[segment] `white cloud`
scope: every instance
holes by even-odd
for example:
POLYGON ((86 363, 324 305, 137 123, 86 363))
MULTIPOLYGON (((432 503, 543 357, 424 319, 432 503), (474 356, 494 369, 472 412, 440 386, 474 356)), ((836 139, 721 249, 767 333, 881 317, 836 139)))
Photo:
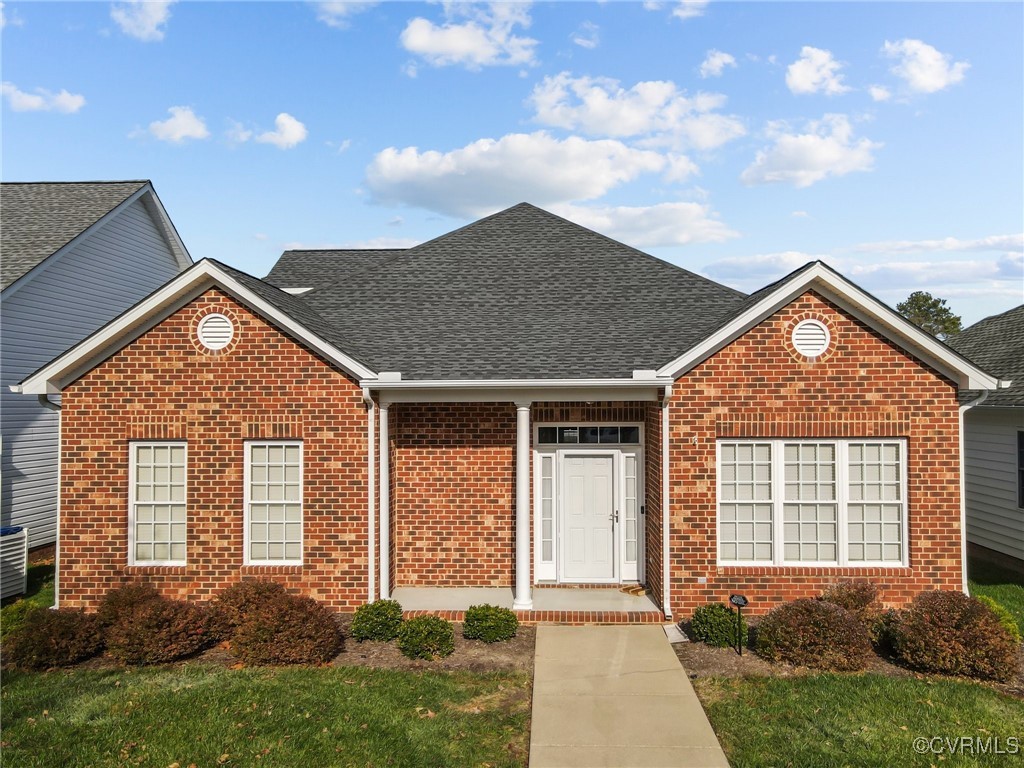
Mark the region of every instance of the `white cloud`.
POLYGON ((167 109, 171 116, 163 121, 150 122, 149 131, 157 140, 180 143, 188 139, 205 139, 210 135, 203 119, 195 114, 190 107, 180 106, 174 106, 167 109))
POLYGON ((725 67, 737 68, 736 58, 728 53, 723 52, 713 49, 708 51, 705 59, 700 66, 700 74, 702 78, 714 77, 718 77, 722 75, 725 67))
POLYGON ((996 235, 973 239, 962 239, 953 237, 925 240, 895 240, 865 243, 854 246, 852 250, 860 252, 889 253, 954 252, 989 251, 1002 251, 1018 253, 1024 253, 1024 233, 1008 235, 996 235))
POLYGON ((796 218, 807 218, 807 219, 811 218, 810 214, 806 211, 802 210, 796 210, 791 212, 791 217, 796 218))
POLYGON ((423 241, 407 238, 377 237, 371 239, 336 243, 328 242, 310 243, 303 241, 289 241, 281 244, 282 250, 333 250, 356 249, 370 249, 374 250, 387 249, 407 249, 419 244, 423 241))
POLYGON ((843 76, 839 72, 843 64, 834 59, 830 51, 807 46, 802 46, 800 58, 787 68, 786 81, 788 88, 795 94, 809 94, 822 92, 828 95, 838 95, 850 89, 842 83, 843 76))
POLYGON ((540 130, 531 134, 510 134, 497 139, 482 139, 448 152, 422 151, 415 147, 388 148, 376 154, 366 173, 367 186, 378 202, 407 204, 454 216, 467 217, 483 215, 525 200, 542 206, 598 198, 613 188, 646 173, 660 173, 669 168, 670 160, 657 152, 630 147, 616 140, 591 141, 578 137, 557 139, 540 130))
POLYGON ((349 27, 351 17, 363 12, 375 6, 377 2, 328 1, 314 3, 318 20, 333 28, 344 29, 349 27))
POLYGON ((539 41, 514 34, 516 27, 528 28, 531 23, 529 4, 494 2, 483 6, 461 3, 445 3, 446 20, 441 26, 421 17, 411 19, 401 34, 400 40, 406 50, 421 57, 433 66, 461 65, 471 70, 478 70, 485 66, 535 64, 535 49, 539 41))
POLYGON ((709 4, 709 0, 679 0, 672 11, 672 16, 683 21, 693 18, 703 16, 709 4))
POLYGON ((120 28, 123 33, 144 42, 160 41, 164 38, 165 32, 164 28, 170 17, 170 8, 176 0, 128 0, 124 2, 111 5, 110 15, 113 20, 120 28))
POLYGON ((641 207, 619 206, 584 206, 564 204, 550 206, 553 212, 570 220, 620 241, 638 247, 650 247, 683 245, 708 242, 721 242, 740 236, 719 220, 708 205, 691 202, 671 202, 641 207))
POLYGON ((253 131, 245 127, 242 123, 232 120, 228 129, 225 133, 226 137, 230 143, 237 144, 245 143, 251 139, 253 135, 253 131))
POLYGON ((272 144, 280 149, 286 149, 293 148, 307 138, 308 132, 304 124, 289 114, 282 112, 275 119, 275 130, 264 132, 254 137, 256 142, 272 144))
POLYGON ((810 122, 803 134, 784 133, 779 125, 769 125, 769 135, 775 140, 771 147, 758 151, 754 162, 741 173, 741 181, 748 185, 785 182, 800 188, 809 186, 830 176, 841 176, 851 172, 872 170, 874 160, 874 152, 883 146, 866 138, 855 140, 849 118, 840 114, 826 114, 821 120, 810 122))
POLYGON ((599 27, 591 21, 584 21, 571 36, 572 42, 586 49, 593 49, 598 47, 600 40, 599 31, 599 27))
POLYGON ((722 258, 704 267, 704 273, 717 280, 727 281, 730 285, 758 286, 770 283, 812 261, 832 261, 831 257, 821 254, 814 254, 798 251, 779 252, 722 258))
POLYGON ((16 10, 10 10, 6 8, 6 4, 0 1, 0 30, 8 26, 21 26, 25 23, 16 10))
POLYGON ((713 149, 745 134, 745 128, 738 119, 714 111, 725 105, 725 95, 700 93, 690 98, 671 81, 647 81, 637 83, 627 90, 621 87, 618 81, 609 78, 573 77, 567 71, 554 76, 548 76, 534 88, 529 100, 535 111, 534 120, 545 125, 583 132, 593 136, 626 137, 647 137, 645 143, 652 146, 666 145, 678 148, 713 149))
POLYGON ((86 99, 81 94, 74 94, 64 89, 56 93, 51 92, 42 88, 36 88, 34 93, 29 93, 22 91, 13 83, 4 81, 0 87, 0 93, 7 98, 9 107, 15 112, 36 111, 53 111, 68 114, 77 112, 85 105, 86 99))
POLYGON ((899 60, 890 70, 906 82, 907 86, 914 92, 929 93, 937 92, 962 81, 970 65, 966 62, 952 63, 952 57, 919 40, 913 39, 905 39, 895 42, 886 41, 881 52, 888 58, 899 60))
POLYGON ((883 102, 891 100, 891 92, 885 86, 871 85, 868 89, 870 95, 873 100, 877 102, 883 102))

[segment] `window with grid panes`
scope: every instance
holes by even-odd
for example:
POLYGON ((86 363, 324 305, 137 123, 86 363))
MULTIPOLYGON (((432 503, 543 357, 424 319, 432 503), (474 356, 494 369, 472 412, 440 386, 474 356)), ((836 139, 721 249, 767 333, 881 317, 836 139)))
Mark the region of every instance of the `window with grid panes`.
POLYGON ((137 442, 130 445, 129 532, 130 562, 134 564, 182 564, 186 562, 187 552, 186 464, 187 460, 186 444, 181 442, 137 442))
POLYGON ((302 560, 303 526, 302 481, 302 444, 298 442, 253 442, 246 444, 246 497, 245 501, 246 559, 250 564, 300 564, 302 560))

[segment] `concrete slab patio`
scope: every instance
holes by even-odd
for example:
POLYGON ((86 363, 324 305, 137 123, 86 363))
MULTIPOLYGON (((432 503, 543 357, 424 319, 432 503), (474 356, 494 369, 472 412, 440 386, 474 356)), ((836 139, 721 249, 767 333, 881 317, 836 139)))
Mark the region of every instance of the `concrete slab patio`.
POLYGON ((540 626, 537 633, 532 714, 530 768, 632 768, 729 768, 725 756, 683 668, 672 651, 661 626, 540 626))

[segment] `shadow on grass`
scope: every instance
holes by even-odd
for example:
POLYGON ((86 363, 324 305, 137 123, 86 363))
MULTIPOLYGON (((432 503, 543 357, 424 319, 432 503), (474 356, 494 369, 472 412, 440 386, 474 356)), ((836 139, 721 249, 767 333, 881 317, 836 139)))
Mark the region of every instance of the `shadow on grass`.
POLYGON ((999 585, 1012 584, 1024 587, 1024 571, 1015 570, 1005 566, 978 558, 971 558, 968 562, 968 575, 970 580, 981 585, 999 585))

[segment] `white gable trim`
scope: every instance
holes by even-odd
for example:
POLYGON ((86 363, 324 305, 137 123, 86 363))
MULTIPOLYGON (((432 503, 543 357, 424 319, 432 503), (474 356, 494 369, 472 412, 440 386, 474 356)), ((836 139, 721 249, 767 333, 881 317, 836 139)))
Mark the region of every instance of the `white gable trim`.
POLYGON ((980 390, 996 389, 1007 384, 985 372, 859 288, 820 263, 816 263, 778 287, 757 303, 706 339, 657 371, 657 375, 676 379, 756 325, 809 290, 815 290, 876 331, 893 341, 955 382, 963 389, 980 390))
POLYGON ((210 288, 217 285, 278 327, 286 331, 358 379, 375 378, 375 373, 328 342, 316 335, 239 283, 213 263, 203 260, 100 329, 67 352, 24 380, 16 390, 26 394, 55 394, 108 357, 210 288))
POLYGON ((141 188, 128 197, 91 225, 33 267, 4 289, 3 294, 4 299, 8 299, 22 287, 57 263, 67 254, 86 242, 128 207, 141 199, 147 214, 151 216, 173 255, 180 271, 187 269, 194 264, 191 257, 177 233, 166 211, 148 181, 141 188))

